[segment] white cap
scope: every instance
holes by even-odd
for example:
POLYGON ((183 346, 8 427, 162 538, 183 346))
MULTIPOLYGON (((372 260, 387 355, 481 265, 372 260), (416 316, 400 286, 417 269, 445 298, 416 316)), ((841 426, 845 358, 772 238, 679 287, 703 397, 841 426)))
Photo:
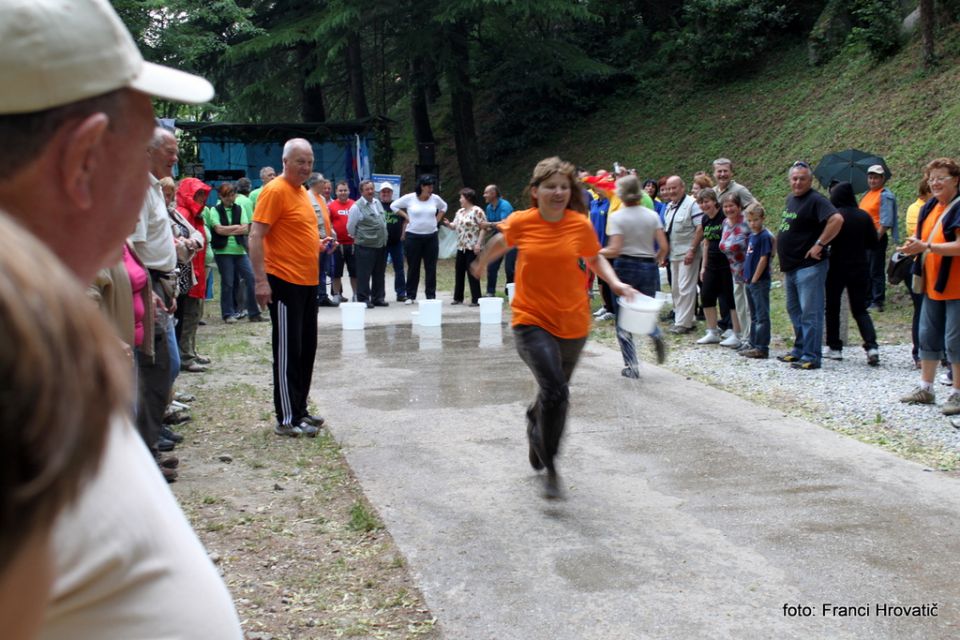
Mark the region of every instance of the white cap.
POLYGON ((869 167, 866 174, 878 174, 882 176, 886 176, 886 173, 883 166, 879 164, 876 164, 869 167))
POLYGON ((378 191, 382 191, 386 189, 390 189, 392 192, 394 189, 393 185, 389 182, 385 181, 379 186, 378 191))
POLYGON ((215 95, 212 85, 201 77, 144 61, 131 35, 107 0, 1 0, 0 5, 0 87, 0 114, 30 113, 68 104, 124 88, 129 88, 166 100, 194 104, 207 102, 215 95))

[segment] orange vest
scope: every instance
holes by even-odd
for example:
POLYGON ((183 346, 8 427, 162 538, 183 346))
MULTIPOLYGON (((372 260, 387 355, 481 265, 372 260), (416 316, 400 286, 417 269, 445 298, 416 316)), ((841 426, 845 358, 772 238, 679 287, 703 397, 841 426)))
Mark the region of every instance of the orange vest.
POLYGON ((883 188, 868 191, 863 197, 858 206, 870 215, 873 220, 875 226, 879 231, 880 227, 880 212, 881 196, 883 188))

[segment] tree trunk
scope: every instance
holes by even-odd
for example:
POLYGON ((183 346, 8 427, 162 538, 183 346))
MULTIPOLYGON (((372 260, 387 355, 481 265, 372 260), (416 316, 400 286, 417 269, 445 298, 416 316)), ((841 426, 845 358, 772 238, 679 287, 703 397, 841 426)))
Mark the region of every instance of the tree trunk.
POLYGON ((297 54, 303 74, 303 80, 301 92, 301 117, 304 122, 324 122, 326 118, 322 86, 318 84, 310 85, 306 84, 306 78, 310 76, 315 64, 312 54, 312 47, 305 42, 297 47, 297 54))
POLYGON ((349 34, 347 38, 347 44, 345 52, 350 96, 354 111, 355 118, 359 119, 368 118, 370 114, 367 102, 364 84, 364 78, 359 33, 355 31, 349 34))
POLYGON ((480 153, 475 130, 473 97, 470 79, 469 58, 469 45, 467 37, 467 27, 465 21, 460 21, 451 27, 448 33, 449 56, 447 70, 447 78, 450 89, 452 123, 457 157, 463 184, 471 186, 476 189, 482 189, 480 153))
POLYGON ((419 56, 415 56, 411 61, 410 87, 411 93, 411 107, 414 137, 417 144, 435 142, 430 121, 425 86, 425 80, 423 76, 423 61, 419 56))
POLYGON ((936 62, 934 32, 935 15, 934 14, 934 0, 920 0, 919 4, 920 14, 920 23, 922 38, 922 48, 924 65, 928 67, 933 66, 936 62))

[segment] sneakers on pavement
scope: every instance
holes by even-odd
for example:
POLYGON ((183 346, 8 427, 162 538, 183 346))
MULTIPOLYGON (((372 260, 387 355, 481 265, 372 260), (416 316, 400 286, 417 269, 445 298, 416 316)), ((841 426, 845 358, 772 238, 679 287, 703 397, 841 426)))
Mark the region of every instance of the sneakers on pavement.
POLYGON ((938 377, 938 381, 943 385, 948 386, 952 386, 953 381, 952 378, 952 370, 949 370, 942 374, 938 377))
POLYGON ((405 298, 403 302, 404 305, 410 305, 414 304, 414 300, 410 298, 405 298))
POLYGON ((319 431, 318 427, 304 421, 298 427, 302 434, 306 436, 311 438, 316 437, 319 431))
POLYGON ((689 333, 693 331, 695 327, 686 327, 678 325, 675 325, 669 329, 669 333, 681 335, 689 333))
POLYGON ((880 364, 880 360, 879 353, 877 349, 869 349, 866 353, 868 365, 873 366, 877 366, 880 364))
POLYGON ((601 306, 592 314, 596 318, 601 318, 605 313, 606 315, 607 311, 605 307, 601 306))
POLYGON ((777 360, 781 362, 790 363, 794 363, 800 361, 799 357, 792 354, 792 353, 788 353, 780 356, 777 356, 777 360))
POLYGON ((734 335, 734 331, 730 328, 728 328, 720 335, 721 339, 726 339, 734 335))
POLYGON ((721 338, 717 331, 713 329, 708 329, 704 336, 697 340, 696 344, 702 345, 713 344, 717 344, 721 342, 721 338))
POLYGON ((941 408, 943 414, 950 416, 960 414, 960 391, 953 390, 941 408))
POLYGON ((918 386, 910 393, 900 398, 900 402, 911 404, 935 404, 935 394, 931 391, 929 391, 918 386))
POLYGON ((824 355, 828 359, 839 361, 843 360, 842 350, 836 350, 829 347, 824 355))

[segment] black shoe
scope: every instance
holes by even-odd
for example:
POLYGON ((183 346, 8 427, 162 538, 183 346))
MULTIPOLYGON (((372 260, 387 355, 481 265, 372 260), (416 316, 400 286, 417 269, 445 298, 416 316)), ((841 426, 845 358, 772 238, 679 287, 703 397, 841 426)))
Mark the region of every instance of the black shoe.
POLYGON ((402 303, 406 301, 407 299, 406 295, 399 294, 398 296, 397 294, 397 302, 402 303))
POLYGON ((788 363, 795 363, 800 361, 800 358, 790 353, 788 353, 780 356, 777 356, 777 360, 781 362, 788 363))
POLYGON ((316 416, 308 414, 301 419, 301 422, 309 424, 318 427, 323 425, 325 421, 322 416, 316 416))
POLYGON ((318 427, 304 421, 302 421, 298 427, 303 435, 311 438, 316 437, 319 431, 318 427))
POLYGON ((166 439, 178 444, 182 442, 184 439, 183 435, 177 433, 166 427, 161 428, 161 438, 166 439))
POLYGON ((528 459, 530 464, 533 469, 537 471, 542 470, 544 466, 531 441, 528 445, 528 459))
POLYGON ((157 443, 157 449, 162 452, 168 452, 172 451, 175 447, 175 443, 171 440, 161 437, 157 443))
POLYGON ((169 456, 165 458, 158 458, 158 463, 161 468, 172 469, 176 469, 179 465, 179 459, 175 456, 169 456))
POLYGON ((372 301, 367 301, 366 304, 366 308, 369 309, 373 309, 375 305, 374 304, 372 301))
POLYGON ((626 378, 635 379, 639 379, 639 371, 632 367, 624 367, 621 372, 621 375, 626 378))
POLYGON ((253 316, 249 316, 248 320, 251 322, 267 322, 266 318, 264 318, 262 314, 258 314, 253 316))
POLYGON ((318 303, 318 307, 338 307, 340 303, 336 301, 332 300, 328 297, 323 297, 318 303))
POLYGON ((459 305, 463 304, 463 301, 461 300, 453 300, 451 303, 451 305, 459 305))
POLYGON ((161 465, 157 465, 164 478, 168 483, 172 483, 176 481, 178 477, 178 472, 174 469, 168 468, 161 465))
POLYGON ((822 365, 809 361, 801 360, 796 362, 791 363, 791 367, 795 369, 806 370, 811 370, 820 369, 822 365))
POLYGON ((383 300, 379 300, 381 301, 376 301, 372 304, 377 307, 388 307, 389 303, 383 300))
POLYGON ((543 497, 549 500, 555 500, 563 498, 563 491, 560 485, 559 477, 555 470, 550 470, 544 477, 543 497))
POLYGON ((189 410, 183 410, 181 411, 177 411, 166 414, 163 419, 163 424, 172 425, 188 422, 192 420, 189 410))

